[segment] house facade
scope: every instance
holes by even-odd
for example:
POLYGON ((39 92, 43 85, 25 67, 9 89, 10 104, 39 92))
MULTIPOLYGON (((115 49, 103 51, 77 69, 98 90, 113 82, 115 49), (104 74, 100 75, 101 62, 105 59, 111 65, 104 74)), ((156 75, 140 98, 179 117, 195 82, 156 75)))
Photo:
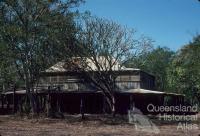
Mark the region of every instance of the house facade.
MULTIPOLYGON (((82 112, 91 114, 95 114, 110 113, 110 109, 102 92, 102 90, 99 90, 93 83, 88 81, 81 72, 76 70, 77 65, 70 64, 65 61, 61 61, 46 70, 42 72, 39 79, 35 85, 35 96, 38 101, 39 109, 41 112, 46 110, 46 106, 47 102, 50 102, 50 106, 53 111, 60 111, 65 113, 76 114, 82 112)), ((164 105, 166 97, 170 97, 173 98, 171 104, 177 105, 183 102, 183 96, 179 94, 175 94, 155 91, 155 78, 154 76, 139 69, 130 68, 122 67, 117 63, 111 71, 116 75, 115 82, 116 89, 114 90, 115 94, 116 103, 115 105, 116 113, 121 114, 127 114, 127 111, 135 107, 139 109, 144 113, 148 113, 147 108, 148 104, 160 105, 164 105)), ((11 95, 16 96, 15 102, 16 108, 20 109, 19 105, 23 101, 26 94, 26 90, 17 90, 14 95, 13 92, 8 92, 4 94, 8 104, 12 104, 13 100, 11 95)), ((96 67, 91 64, 90 68, 92 68, 93 72, 97 72, 96 67)), ((91 72, 91 69, 89 69, 85 72, 91 72)), ((6 103, 3 101, 4 96, 1 103, 6 103)), ((100 71, 103 72, 104 68, 100 71)))
MULTIPOLYGON (((42 73, 39 81, 36 87, 43 89, 49 89, 46 87, 59 87, 61 92, 62 92, 62 96, 60 96, 61 102, 61 111, 69 113, 80 113, 80 106, 84 106, 84 113, 110 113, 109 109, 103 96, 101 90, 99 90, 90 82, 84 79, 85 77, 79 72, 73 70, 73 68, 69 70, 66 66, 65 61, 62 62, 59 62, 42 73)), ((150 103, 156 105, 164 105, 165 97, 170 95, 163 92, 155 91, 155 78, 154 76, 139 69, 129 68, 123 67, 113 70, 114 74, 117 75, 115 80, 116 86, 116 91, 115 95, 116 101, 116 112, 120 114, 126 114, 128 110, 132 108, 133 105, 142 110, 142 112, 146 113, 148 112, 146 107, 150 103)))

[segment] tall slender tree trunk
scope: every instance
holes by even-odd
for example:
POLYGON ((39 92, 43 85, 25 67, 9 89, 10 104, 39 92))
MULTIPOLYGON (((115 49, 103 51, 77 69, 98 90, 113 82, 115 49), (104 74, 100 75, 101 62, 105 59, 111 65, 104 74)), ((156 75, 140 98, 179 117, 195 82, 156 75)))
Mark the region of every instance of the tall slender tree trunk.
POLYGON ((50 100, 51 102, 50 97, 50 87, 48 87, 48 93, 46 99, 46 107, 47 113, 47 117, 49 117, 51 113, 50 114, 51 106, 50 100))
POLYGON ((111 112, 112 110, 112 116, 115 117, 116 113, 116 107, 115 109, 116 101, 114 95, 112 98, 112 107, 111 112))
POLYGON ((13 114, 15 114, 16 110, 16 85, 14 85, 13 90, 13 114))

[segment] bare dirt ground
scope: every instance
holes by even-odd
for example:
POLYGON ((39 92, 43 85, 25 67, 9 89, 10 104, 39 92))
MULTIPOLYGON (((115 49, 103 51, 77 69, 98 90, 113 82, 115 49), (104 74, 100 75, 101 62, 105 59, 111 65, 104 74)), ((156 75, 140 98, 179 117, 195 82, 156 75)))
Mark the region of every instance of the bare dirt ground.
POLYGON ((200 136, 200 113, 198 116, 198 121, 194 122, 189 122, 198 125, 198 129, 185 130, 177 129, 177 122, 173 123, 168 122, 168 123, 160 121, 157 119, 152 119, 155 124, 158 128, 160 132, 156 134, 152 132, 144 132, 136 129, 134 125, 126 123, 128 122, 124 119, 118 119, 120 118, 114 120, 108 117, 100 115, 88 115, 85 121, 82 121, 78 115, 66 115, 64 119, 50 119, 46 118, 28 119, 24 117, 22 118, 18 116, 8 115, 0 115, 0 136, 144 136, 150 136, 154 135, 159 136, 182 136, 186 135, 191 136, 200 136))

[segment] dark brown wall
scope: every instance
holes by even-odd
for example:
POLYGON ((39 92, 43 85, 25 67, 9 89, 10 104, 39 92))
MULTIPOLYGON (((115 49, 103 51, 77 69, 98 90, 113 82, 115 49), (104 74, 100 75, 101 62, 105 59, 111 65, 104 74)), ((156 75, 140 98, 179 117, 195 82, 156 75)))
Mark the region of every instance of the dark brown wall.
POLYGON ((155 77, 145 72, 141 71, 140 73, 141 83, 141 88, 144 89, 154 90, 155 88, 155 77))

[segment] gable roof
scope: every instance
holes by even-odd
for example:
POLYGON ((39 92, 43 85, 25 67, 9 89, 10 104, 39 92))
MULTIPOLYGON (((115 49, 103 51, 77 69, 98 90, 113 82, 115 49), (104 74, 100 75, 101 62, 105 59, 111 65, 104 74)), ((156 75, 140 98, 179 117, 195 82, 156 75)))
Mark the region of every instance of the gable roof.
MULTIPOLYGON (((109 69, 110 65, 107 59, 104 58, 106 57, 101 56, 96 59, 98 64, 96 65, 92 58, 83 58, 83 59, 79 57, 73 57, 71 61, 64 61, 64 60, 57 63, 46 70, 44 72, 52 73, 57 72, 64 72, 75 71, 82 67, 84 67, 85 70, 90 71, 98 71, 100 69, 102 71, 109 69), (99 67, 101 68, 97 68, 97 65, 101 66, 99 67), (85 68, 84 66, 85 64, 85 68)), ((141 69, 129 68, 124 67, 126 66, 121 66, 119 62, 118 62, 114 59, 110 60, 113 61, 110 63, 113 63, 112 68, 113 71, 120 71, 133 70, 137 70, 139 71, 141 69)))

